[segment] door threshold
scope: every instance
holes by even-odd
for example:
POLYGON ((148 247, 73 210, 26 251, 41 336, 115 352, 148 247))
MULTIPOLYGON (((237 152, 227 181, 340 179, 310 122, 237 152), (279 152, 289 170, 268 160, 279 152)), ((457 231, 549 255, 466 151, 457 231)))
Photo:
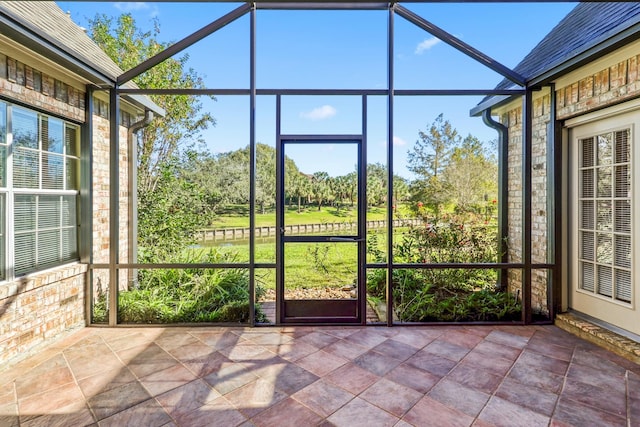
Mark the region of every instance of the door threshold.
POLYGON ((571 311, 556 315, 554 325, 570 333, 615 353, 635 363, 640 364, 640 336, 621 330, 616 327, 597 320, 589 316, 576 312, 571 311))

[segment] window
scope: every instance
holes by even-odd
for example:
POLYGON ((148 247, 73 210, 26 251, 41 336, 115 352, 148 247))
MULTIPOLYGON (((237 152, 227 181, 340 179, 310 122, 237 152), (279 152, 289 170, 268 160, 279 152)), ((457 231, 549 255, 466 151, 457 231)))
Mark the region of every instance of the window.
POLYGON ((0 273, 2 279, 21 276, 32 272, 78 259, 78 218, 77 211, 79 183, 79 128, 62 120, 37 113, 27 109, 0 102, 0 273))
POLYGON ((580 151, 579 178, 579 289, 609 299, 624 303, 631 303, 632 299, 631 226, 632 222, 631 201, 631 158, 630 129, 605 133, 579 140, 580 151))

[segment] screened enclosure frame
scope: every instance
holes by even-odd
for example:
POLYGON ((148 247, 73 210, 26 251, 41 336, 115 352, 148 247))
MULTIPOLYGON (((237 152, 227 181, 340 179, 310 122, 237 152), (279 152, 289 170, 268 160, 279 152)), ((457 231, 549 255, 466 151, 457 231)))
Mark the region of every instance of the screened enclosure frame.
MULTIPOLYGON (((546 263, 532 263, 532 140, 533 94, 541 86, 530 86, 524 77, 401 5, 401 2, 385 3, 335 1, 331 3, 283 1, 273 2, 260 1, 242 3, 235 9, 172 45, 162 52, 121 74, 111 87, 94 90, 108 90, 110 102, 109 219, 109 263, 94 263, 92 253, 88 257, 90 284, 93 269, 109 269, 108 309, 108 326, 118 326, 118 286, 121 270, 174 268, 207 269, 246 268, 249 273, 249 326, 255 326, 255 291, 256 269, 276 269, 276 263, 257 263, 255 254, 256 204, 256 97, 263 95, 281 96, 296 95, 349 95, 362 97, 365 104, 368 97, 385 97, 387 109, 386 149, 387 183, 387 201, 393 200, 393 164, 394 98, 399 97, 424 96, 497 96, 522 98, 522 200, 522 262, 507 262, 505 255, 496 263, 449 263, 406 264, 393 262, 393 211, 390 203, 386 202, 387 239, 385 263, 365 263, 364 269, 386 269, 386 313, 393 313, 393 271, 403 269, 492 269, 504 272, 513 269, 522 271, 522 324, 534 323, 532 305, 532 278, 534 270, 546 270, 550 272, 547 282, 547 306, 549 322, 554 318, 560 299, 559 278, 560 253, 557 249, 560 196, 554 183, 559 182, 560 146, 560 128, 555 120, 555 92, 551 86, 551 127, 547 144, 547 190, 548 227, 546 263), (249 261, 245 263, 199 264, 164 263, 150 264, 123 262, 119 259, 119 191, 119 130, 120 96, 125 95, 236 95, 249 97, 249 227, 249 261), (387 87, 383 89, 273 89, 256 87, 256 13, 260 10, 388 10, 387 33, 387 87), (125 83, 245 15, 249 15, 249 87, 236 89, 135 89, 122 87, 125 83), (394 22, 397 16, 401 17, 517 85, 518 89, 394 89, 394 22)), ((490 107, 484 111, 483 118, 486 124, 497 129, 499 134, 499 162, 498 195, 507 195, 506 154, 507 137, 506 128, 491 119, 490 107)), ((500 237, 506 236, 508 228, 506 196, 498 210, 498 228, 500 237)), ((93 97, 88 94, 88 117, 92 117, 93 97)), ((90 293, 87 302, 87 312, 90 318, 93 297, 90 293)), ((387 326, 397 325, 391 316, 387 316, 387 326)), ((82 220, 87 221, 90 215, 85 208, 82 220)), ((85 135, 90 135, 92 126, 89 119, 89 128, 85 135)), ((85 248, 92 247, 92 243, 82 242, 85 248)), ((129 220, 135 222, 135 211, 129 220)))

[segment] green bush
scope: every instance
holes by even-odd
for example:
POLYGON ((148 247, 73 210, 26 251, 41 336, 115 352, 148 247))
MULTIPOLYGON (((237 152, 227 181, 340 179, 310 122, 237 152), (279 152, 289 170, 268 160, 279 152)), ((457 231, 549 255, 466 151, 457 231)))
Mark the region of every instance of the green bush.
MULTIPOLYGON (((249 318, 249 269, 212 269, 191 268, 187 269, 152 269, 138 271, 138 283, 134 288, 119 292, 118 323, 182 323, 205 322, 247 322, 249 318)), ((214 248, 187 251, 176 263, 226 263, 234 261, 229 256, 221 254, 214 248)), ((94 322, 98 323, 106 321, 107 303, 106 295, 101 295, 94 307, 94 322)), ((256 300, 263 295, 264 289, 257 283, 256 288, 256 300)), ((264 315, 261 311, 259 305, 256 305, 256 318, 261 321, 264 315)))
MULTIPOLYGON (((393 305, 396 318, 404 322, 415 322, 438 321, 445 322, 518 320, 521 315, 521 303, 508 293, 496 291, 497 271, 492 269, 434 268, 394 269, 393 274, 393 305)), ((472 225, 463 223, 460 217, 445 218, 442 222, 435 224, 426 222, 421 226, 410 228, 403 236, 402 240, 394 245, 394 262, 421 264, 498 262, 496 228, 475 220, 472 225)), ((376 298, 383 298, 386 291, 386 270, 375 270, 369 273, 367 280, 368 294, 376 298)), ((380 255, 373 250, 375 258, 380 255)))

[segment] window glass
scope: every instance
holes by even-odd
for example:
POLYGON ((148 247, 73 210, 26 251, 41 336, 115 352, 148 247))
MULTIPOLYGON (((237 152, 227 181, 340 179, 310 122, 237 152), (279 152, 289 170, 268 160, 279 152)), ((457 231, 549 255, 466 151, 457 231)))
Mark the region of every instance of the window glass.
POLYGON ((41 122, 41 130, 42 150, 45 151, 62 154, 63 152, 63 122, 56 119, 46 117, 42 117, 41 122))
POLYGON ((65 146, 66 154, 70 156, 79 156, 79 132, 77 126, 67 125, 65 128, 65 146))
POLYGON ((580 167, 580 222, 580 245, 579 249, 580 263, 580 289, 594 294, 631 304, 633 268, 630 258, 631 250, 631 194, 630 129, 625 129, 580 140, 582 156, 580 167))
POLYGON ((6 203, 6 194, 0 192, 0 280, 6 279, 5 261, 6 251, 5 242, 6 244, 5 227, 6 203))
POLYGON ((15 276, 19 276, 31 271, 36 262, 36 239, 37 197, 34 195, 29 195, 17 194, 14 199, 14 236, 15 246, 14 250, 15 254, 14 271, 15 276))
POLYGON ((38 188, 39 184, 39 154, 37 150, 38 146, 38 125, 37 114, 17 107, 13 107, 11 120, 12 124, 13 143, 15 148, 13 156, 14 170, 13 176, 15 188, 38 188))
POLYGON ((40 173, 40 156, 38 151, 21 148, 15 148, 13 155, 13 184, 14 188, 27 188, 36 189, 39 187, 40 173))
POLYGON ((33 112, 17 107, 12 107, 12 124, 13 142, 15 147, 37 149, 38 147, 38 125, 37 114, 33 112))
MULTIPOLYGON (((79 136, 79 128, 58 119, 41 115, 20 107, 0 108, 0 128, 13 133, 13 147, 11 159, 13 166, 13 189, 21 191, 13 193, 10 187, 8 195, 0 193, 1 215, 2 224, 6 215, 13 215, 14 260, 9 260, 14 267, 13 276, 18 277, 42 269, 78 259, 78 240, 77 191, 79 187, 79 136), (13 212, 6 210, 6 196, 13 198, 13 212)), ((4 163, 0 163, 3 173, 9 151, 0 141, 0 154, 4 163)), ((3 233, 0 237, 0 256, 4 262, 6 240, 3 233)), ((3 176, 2 185, 7 185, 3 176)), ((6 275, 3 267, 0 274, 6 275)))
POLYGON ((47 189, 64 189, 64 157, 60 155, 46 153, 42 153, 42 188, 47 189))
POLYGON ((6 107, 6 103, 0 102, 0 144, 6 144, 6 131, 7 133, 6 126, 7 128, 6 112, 7 108, 6 107))
POLYGON ((65 188, 68 190, 80 190, 80 176, 79 172, 80 168, 80 161, 79 157, 80 153, 80 134, 77 126, 69 125, 65 125, 65 132, 65 188))

